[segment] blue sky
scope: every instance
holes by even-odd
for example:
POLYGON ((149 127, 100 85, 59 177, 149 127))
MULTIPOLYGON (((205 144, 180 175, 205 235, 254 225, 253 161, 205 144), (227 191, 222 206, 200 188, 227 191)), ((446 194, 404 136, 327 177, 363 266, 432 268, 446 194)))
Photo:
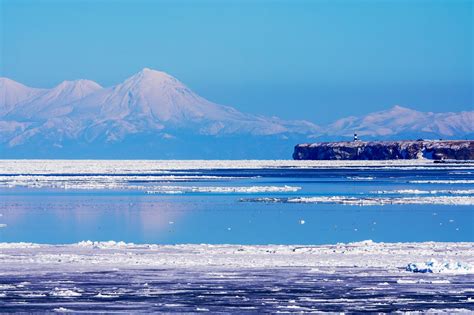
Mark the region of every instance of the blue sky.
POLYGON ((182 81, 204 97, 221 104, 231 105, 243 111, 287 118, 303 118, 319 123, 326 123, 343 116, 362 114, 387 108, 397 104, 425 111, 448 111, 473 110, 473 1, 444 1, 337 1, 142 1, 46 1, 0 0, 0 74, 34 87, 51 87, 65 79, 87 78, 106 86, 114 85, 144 67, 166 71, 182 81))

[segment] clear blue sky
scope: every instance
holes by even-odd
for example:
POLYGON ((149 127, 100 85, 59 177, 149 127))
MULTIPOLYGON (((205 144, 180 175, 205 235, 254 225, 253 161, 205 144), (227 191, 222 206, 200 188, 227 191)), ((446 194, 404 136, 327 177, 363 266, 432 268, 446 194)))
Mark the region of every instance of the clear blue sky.
POLYGON ((302 118, 324 124, 340 117, 384 109, 397 104, 421 110, 442 111, 473 110, 473 1, 448 0, 444 1, 339 1, 335 0, 321 1, 197 1, 82 1, 0 0, 0 75, 37 87, 51 87, 65 79, 87 78, 106 86, 114 85, 144 67, 166 71, 182 81, 204 97, 221 104, 231 105, 243 111, 287 118, 302 118))

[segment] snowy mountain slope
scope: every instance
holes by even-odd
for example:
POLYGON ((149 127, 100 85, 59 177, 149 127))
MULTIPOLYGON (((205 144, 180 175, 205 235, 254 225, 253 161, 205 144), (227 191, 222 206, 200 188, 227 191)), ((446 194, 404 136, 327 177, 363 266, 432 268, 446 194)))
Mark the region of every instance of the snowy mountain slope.
POLYGON ((51 89, 34 89, 5 78, 0 78, 0 152, 14 158, 19 151, 25 158, 42 151, 47 157, 51 154, 67 157, 74 152, 84 157, 93 157, 97 154, 106 153, 103 157, 114 157, 118 151, 121 157, 149 155, 154 158, 157 150, 166 157, 222 158, 219 149, 227 158, 268 157, 289 157, 294 144, 315 140, 341 140, 350 137, 356 132, 365 139, 416 139, 420 137, 464 138, 474 136, 474 112, 446 113, 421 112, 399 106, 383 111, 372 113, 362 117, 349 117, 341 119, 323 128, 307 121, 289 121, 278 118, 243 113, 232 107, 216 104, 201 97, 175 78, 165 73, 146 68, 115 86, 104 88, 92 81, 86 80, 66 81, 51 89), (274 155, 275 151, 286 155, 274 155))
POLYGON ((41 89, 31 88, 10 79, 2 77, 0 77, 0 118, 6 114, 13 109, 16 104, 34 97, 39 94, 46 90, 41 89))
POLYGON ((196 94, 176 79, 166 73, 146 68, 119 84, 108 88, 102 88, 96 83, 88 80, 66 81, 50 90, 44 90, 33 97, 16 103, 3 119, 0 125, 0 131, 9 147, 13 147, 33 142, 39 143, 45 142, 59 146, 64 142, 76 141, 86 143, 97 141, 110 142, 119 142, 131 135, 146 133, 169 139, 185 135, 218 136, 270 136, 288 134, 310 135, 319 131, 319 127, 307 121, 286 121, 275 117, 271 118, 243 113, 229 106, 220 105, 210 102, 196 94))
POLYGON ((422 112, 403 107, 397 105, 388 110, 371 113, 362 117, 349 117, 340 119, 328 126, 323 135, 347 137, 351 137, 356 132, 362 136, 385 138, 394 137, 398 135, 409 136, 416 138, 425 135, 430 135, 440 137, 461 137, 474 133, 474 111, 468 111, 456 113, 442 113, 422 112))
POLYGON ((183 84, 166 73, 145 68, 122 83, 110 88, 105 89, 78 101, 74 106, 74 110, 70 116, 73 120, 90 121, 89 129, 101 129, 116 130, 120 133, 126 130, 133 132, 169 129, 192 129, 203 135, 241 134, 264 135, 278 134, 288 132, 309 133, 318 131, 318 127, 308 122, 287 122, 283 120, 252 115, 242 113, 231 107, 220 105, 210 102, 196 94, 183 84))
POLYGON ((77 80, 75 81, 65 81, 51 89, 43 91, 28 99, 17 103, 11 111, 6 116, 7 119, 18 120, 31 120, 36 121, 41 120, 45 120, 56 117, 64 116, 68 114, 73 110, 72 103, 102 89, 100 85, 95 82, 88 80, 77 80))

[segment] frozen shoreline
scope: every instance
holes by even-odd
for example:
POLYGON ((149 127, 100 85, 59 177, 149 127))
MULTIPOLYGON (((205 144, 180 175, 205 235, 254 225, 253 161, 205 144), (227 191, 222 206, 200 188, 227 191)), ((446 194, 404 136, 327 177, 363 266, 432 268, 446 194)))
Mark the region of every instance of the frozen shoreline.
POLYGON ((223 268, 237 269, 254 268, 272 268, 295 267, 313 268, 322 272, 334 272, 335 268, 355 268, 370 269, 377 268, 396 273, 407 273, 404 268, 409 264, 420 264, 431 261, 443 263, 459 264, 463 266, 462 270, 450 271, 457 273, 474 273, 474 243, 470 242, 455 243, 435 242, 411 243, 377 243, 370 241, 343 244, 325 245, 221 245, 198 244, 171 245, 137 244, 111 241, 107 242, 83 241, 75 244, 59 245, 52 245, 29 243, 0 243, 0 269, 3 273, 20 272, 26 270, 86 270, 107 270, 115 268, 223 268))
POLYGON ((316 246, 278 245, 253 246, 235 245, 141 245, 118 242, 85 242, 66 245, 43 245, 27 243, 0 243, 0 304, 4 312, 88 312, 92 309, 101 313, 171 312, 186 313, 204 312, 223 313, 266 313, 325 312, 338 313, 381 312, 388 313, 399 312, 468 313, 472 312, 474 274, 472 270, 474 243, 375 243, 368 241, 356 243, 316 246))

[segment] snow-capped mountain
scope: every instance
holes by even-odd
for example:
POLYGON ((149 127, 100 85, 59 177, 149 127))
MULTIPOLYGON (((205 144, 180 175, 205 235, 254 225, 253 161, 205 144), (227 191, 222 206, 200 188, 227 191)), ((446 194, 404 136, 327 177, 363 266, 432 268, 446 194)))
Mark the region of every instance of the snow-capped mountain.
POLYGON ((462 138, 474 134, 474 111, 468 111, 456 113, 450 112, 444 113, 422 112, 397 105, 387 110, 371 113, 362 117, 356 117, 352 116, 338 120, 327 127, 321 137, 327 136, 352 137, 355 132, 364 137, 372 139, 388 139, 403 138, 414 139, 426 136, 438 138, 462 138))
POLYGON ((305 121, 287 121, 274 117, 267 117, 242 113, 234 108, 213 103, 199 96, 178 80, 166 73, 145 68, 123 82, 111 87, 103 88, 95 82, 86 80, 66 81, 49 90, 40 90, 34 95, 9 102, 9 108, 0 117, 0 141, 7 149, 16 150, 23 146, 36 145, 62 147, 66 144, 77 143, 87 147, 101 144, 108 145, 119 144, 130 139, 142 139, 147 138, 147 142, 176 139, 184 140, 199 137, 217 138, 222 137, 240 137, 239 143, 250 141, 252 137, 274 137, 281 140, 294 137, 301 139, 320 131, 318 125, 305 121))
POLYGON ((341 119, 323 128, 307 121, 288 121, 274 117, 267 117, 243 113, 232 107, 216 104, 201 97, 175 78, 165 73, 146 68, 115 86, 104 88, 92 81, 87 80, 65 81, 51 89, 35 89, 6 78, 0 78, 0 157, 143 157, 158 158, 162 157, 185 158, 289 158, 294 144, 318 140, 347 139, 355 132, 365 139, 415 139, 420 137, 465 138, 474 135, 474 112, 446 113, 425 113, 398 106, 385 111, 375 112, 362 117, 350 117, 341 119))
POLYGON ((196 94, 178 80, 166 73, 145 68, 122 83, 90 95, 73 104, 74 110, 70 116, 73 120, 87 121, 91 123, 87 129, 109 129, 109 139, 119 139, 131 132, 135 133, 144 131, 172 129, 191 129, 203 135, 247 134, 256 135, 273 135, 287 132, 306 133, 312 133, 318 131, 318 127, 308 122, 289 122, 274 118, 261 117, 242 113, 231 107, 220 105, 210 102, 196 94))
POLYGON ((47 90, 43 90, 31 97, 16 104, 10 111, 6 113, 6 118, 14 120, 46 120, 55 117, 63 116, 69 114, 74 108, 70 105, 77 101, 103 88, 95 82, 88 80, 77 80, 75 81, 65 81, 51 89, 47 90))
POLYGON ((22 84, 7 78, 0 77, 0 118, 14 108, 16 104, 34 97, 45 91, 42 89, 31 88, 22 84))

